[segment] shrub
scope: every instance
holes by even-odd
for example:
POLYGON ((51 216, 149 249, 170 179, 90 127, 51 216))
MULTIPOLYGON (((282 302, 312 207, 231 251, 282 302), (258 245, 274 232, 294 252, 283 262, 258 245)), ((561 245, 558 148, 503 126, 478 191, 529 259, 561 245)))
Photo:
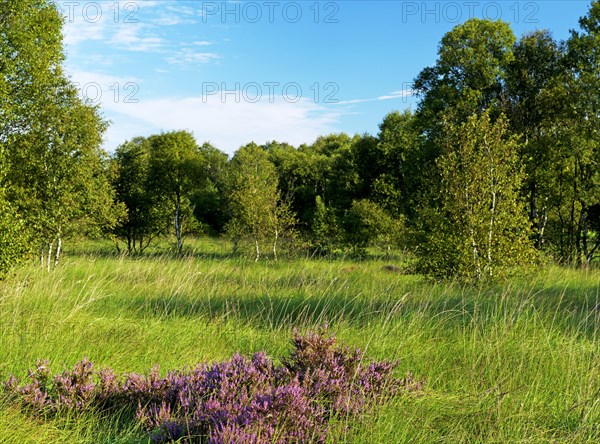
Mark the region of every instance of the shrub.
POLYGON ((91 362, 85 359, 79 362, 71 369, 51 377, 47 361, 38 361, 35 369, 29 371, 29 382, 21 385, 13 375, 4 383, 4 396, 33 414, 40 415, 58 414, 65 411, 95 411, 103 415, 122 408, 129 409, 136 419, 148 432, 155 443, 164 443, 183 438, 188 442, 229 443, 321 443, 327 440, 331 422, 337 418, 358 418, 367 408, 392 396, 421 390, 423 382, 416 380, 409 374, 402 378, 392 376, 397 363, 387 362, 365 362, 362 351, 338 346, 334 337, 327 336, 325 329, 317 333, 302 335, 296 333, 292 341, 294 351, 278 366, 262 351, 249 358, 236 354, 230 360, 210 365, 202 364, 190 369, 169 372, 162 378, 156 366, 147 376, 133 373, 120 378, 110 369, 94 370, 91 362))

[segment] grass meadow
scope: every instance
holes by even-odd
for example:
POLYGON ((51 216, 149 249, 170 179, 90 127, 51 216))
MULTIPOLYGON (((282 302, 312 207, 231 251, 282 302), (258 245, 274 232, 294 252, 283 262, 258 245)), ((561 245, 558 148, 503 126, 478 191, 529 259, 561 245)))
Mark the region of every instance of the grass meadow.
MULTIPOLYGON (((194 253, 178 259, 158 249, 141 258, 113 256, 108 244, 90 242, 68 247, 62 264, 49 274, 31 265, 0 284, 0 376, 4 381, 10 373, 24 378, 37 359, 48 358, 55 373, 87 356, 97 366, 110 366, 118 372, 146 372, 157 363, 164 372, 201 362, 223 360, 238 352, 248 354, 261 350, 276 358, 289 352, 292 329, 315 330, 326 322, 342 343, 364 349, 369 359, 400 359, 399 373, 409 371, 428 380, 423 396, 399 398, 368 413, 361 422, 348 429, 340 427, 334 442, 355 443, 569 443, 600 442, 600 271, 549 267, 533 276, 482 289, 452 284, 437 284, 404 272, 403 258, 358 260, 295 259, 257 262, 228 255, 229 247, 220 241, 204 240, 194 245, 194 253)), ((0 402, 0 443, 143 443, 148 441, 125 414, 102 420, 89 416, 64 417, 41 421, 0 402)))

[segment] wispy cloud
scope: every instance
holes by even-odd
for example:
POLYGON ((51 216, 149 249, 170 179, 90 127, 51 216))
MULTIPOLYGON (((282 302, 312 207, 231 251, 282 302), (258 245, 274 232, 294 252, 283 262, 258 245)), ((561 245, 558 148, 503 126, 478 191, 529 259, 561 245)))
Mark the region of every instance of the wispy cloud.
POLYGON ((111 40, 110 43, 129 51, 142 52, 156 52, 162 50, 164 46, 164 40, 155 36, 142 36, 140 35, 146 26, 140 24, 134 25, 132 24, 131 26, 123 27, 117 31, 111 40))
POLYGON ((195 9, 187 6, 178 6, 170 5, 158 12, 157 17, 152 20, 153 24, 161 26, 172 26, 186 24, 193 24, 197 23, 197 14, 195 9))
POLYGON ((223 57, 214 51, 199 50, 213 44, 209 39, 198 39, 198 36, 181 40, 176 34, 165 32, 165 26, 170 26, 194 23, 198 13, 198 8, 166 2, 145 2, 136 2, 136 10, 124 10, 124 6, 117 4, 99 3, 88 11, 83 5, 76 2, 64 2, 62 9, 66 17, 64 32, 68 54, 77 56, 81 68, 94 63, 92 59, 94 55, 85 44, 93 42, 95 46, 104 45, 112 51, 111 56, 97 61, 103 66, 114 64, 111 60, 119 55, 130 58, 127 53, 151 53, 161 55, 155 60, 182 66, 208 63, 223 57))
POLYGON ((180 24, 186 18, 167 12, 169 8, 164 6, 165 2, 146 1, 121 3, 97 2, 86 3, 65 1, 58 1, 57 5, 65 18, 64 34, 66 45, 71 48, 89 41, 103 41, 108 44, 121 46, 130 45, 131 51, 155 50, 159 41, 158 37, 152 34, 152 29, 157 27, 151 22, 156 21, 158 25, 166 25, 168 20, 174 24, 180 24))
POLYGON ((187 48, 182 48, 177 52, 173 55, 168 57, 165 59, 168 63, 173 64, 184 65, 208 63, 222 57, 219 54, 210 52, 195 51, 191 49, 187 48))
POLYGON ((372 102, 388 100, 402 99, 416 95, 414 90, 410 89, 405 90, 395 91, 389 94, 376 97, 372 98, 362 99, 358 99, 346 100, 337 102, 338 105, 345 105, 372 102))

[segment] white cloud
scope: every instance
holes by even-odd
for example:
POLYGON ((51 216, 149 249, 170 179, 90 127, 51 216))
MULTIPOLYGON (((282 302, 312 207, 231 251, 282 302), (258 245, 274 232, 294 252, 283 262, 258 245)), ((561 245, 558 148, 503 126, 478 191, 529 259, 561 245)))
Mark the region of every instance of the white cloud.
POLYGON ((194 8, 189 6, 187 6, 180 4, 170 4, 165 8, 169 11, 177 14, 189 16, 193 16, 197 15, 198 8, 194 8))
POLYGON ((104 39, 105 33, 104 24, 100 23, 88 23, 82 20, 71 23, 67 23, 64 28, 64 41, 67 46, 73 46, 85 41, 94 40, 99 41, 104 39))
POLYGON ((123 27, 115 33, 110 42, 111 44, 116 45, 126 50, 140 52, 153 52, 160 51, 163 46, 163 42, 161 38, 152 36, 153 37, 141 37, 140 34, 144 27, 143 25, 137 24, 129 24, 131 26, 123 27))
POLYGON ((387 95, 382 96, 378 97, 378 100, 385 100, 399 98, 410 97, 415 95, 416 93, 417 92, 411 89, 407 89, 405 90, 395 91, 387 95))
POLYGON ((363 103, 380 101, 387 100, 402 99, 408 97, 415 96, 415 91, 408 89, 409 90, 394 91, 387 95, 377 96, 379 97, 364 99, 356 99, 341 101, 337 102, 338 105, 345 105, 363 103))
MULTIPOLYGON (((218 95, 206 97, 199 96, 146 99, 135 89, 142 85, 143 79, 92 72, 100 66, 110 66, 112 73, 122 69, 121 61, 135 60, 131 51, 151 53, 158 65, 149 67, 146 73, 165 73, 181 71, 183 67, 220 61, 223 56, 212 50, 210 36, 196 35, 183 41, 168 37, 156 24, 162 20, 162 25, 183 23, 177 20, 191 20, 199 14, 198 8, 164 2, 137 1, 141 12, 136 16, 141 19, 143 9, 156 7, 143 23, 116 23, 109 10, 112 3, 99 2, 106 14, 95 24, 79 18, 65 27, 68 50, 77 53, 77 58, 69 59, 71 78, 89 98, 98 100, 105 116, 113 122, 106 134, 105 148, 112 150, 125 141, 136 136, 146 136, 163 131, 186 129, 193 131, 199 142, 210 141, 220 149, 231 154, 242 145, 252 141, 263 143, 274 139, 297 145, 314 141, 318 136, 335 131, 343 109, 323 106, 302 98, 297 103, 287 103, 281 96, 270 103, 267 97, 255 103, 235 99, 231 94, 224 100, 218 95), (108 57, 102 50, 104 46, 115 48, 108 57), (140 102, 125 103, 127 97, 140 102), (94 45, 83 45, 92 40, 94 45), (173 65, 166 66, 165 61, 173 65)), ((148 84, 152 84, 151 74, 147 75, 148 84)))
POLYGON ((195 9, 187 6, 181 6, 169 5, 164 10, 159 11, 157 18, 153 20, 153 23, 160 26, 171 26, 183 24, 194 24, 198 22, 194 17, 196 16, 195 9))
POLYGON ((100 41, 105 39, 111 28, 115 25, 113 17, 105 11, 99 5, 97 8, 85 9, 85 4, 81 4, 76 2, 61 2, 57 3, 65 19, 65 24, 63 29, 64 35, 64 41, 67 46, 73 46, 86 41, 100 41))
POLYGON ((133 105, 140 100, 139 91, 143 81, 134 77, 125 78, 107 74, 86 71, 73 68, 67 68, 67 73, 78 90, 81 98, 88 99, 94 104, 99 104, 102 110, 116 110, 120 106, 133 105))
POLYGON ((149 17, 150 15, 160 21, 161 17, 182 23, 180 19, 172 14, 168 14, 163 17, 165 13, 158 7, 155 12, 151 9, 165 4, 164 2, 144 1, 122 3, 116 2, 69 2, 65 0, 56 2, 65 17, 64 36, 65 44, 71 48, 87 41, 103 41, 108 44, 131 45, 134 51, 155 49, 160 39, 154 36, 140 36, 141 31, 150 29, 151 20, 143 26, 141 21, 145 14, 149 17))
POLYGON ((188 48, 183 48, 177 52, 172 56, 166 58, 166 61, 170 64, 178 64, 182 65, 202 63, 208 63, 215 60, 220 58, 219 54, 208 52, 195 51, 188 48))
POLYGON ((154 20, 154 24, 158 25, 159 26, 173 26, 185 23, 187 23, 188 22, 179 17, 171 15, 169 16, 165 15, 154 20))
POLYGON ((267 99, 254 103, 249 103, 242 100, 236 102, 234 96, 228 96, 224 101, 218 94, 214 96, 142 100, 137 104, 130 104, 107 102, 104 106, 114 123, 107 136, 106 148, 111 150, 126 140, 141 135, 145 136, 162 131, 185 129, 193 131, 199 143, 209 141, 222 150, 230 154, 241 146, 252 141, 264 143, 273 139, 297 145, 314 141, 318 136, 336 131, 335 125, 342 113, 318 105, 307 99, 303 99, 294 104, 279 98, 270 104, 267 99))

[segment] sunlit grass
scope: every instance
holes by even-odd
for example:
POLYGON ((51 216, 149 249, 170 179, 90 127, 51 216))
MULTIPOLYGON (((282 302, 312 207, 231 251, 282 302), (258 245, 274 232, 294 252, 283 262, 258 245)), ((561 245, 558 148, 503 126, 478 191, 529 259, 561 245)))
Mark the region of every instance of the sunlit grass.
MULTIPOLYGON (((230 246, 214 239, 188 244, 190 255, 173 259, 166 246, 156 247, 146 257, 130 258, 114 256, 109 243, 87 243, 70 248, 61 267, 49 274, 32 267, 20 270, 14 278, 0 284, 0 377, 13 373, 23 377, 36 359, 48 358, 57 372, 85 356, 101 367, 109 365, 119 372, 146 371, 158 363, 163 370, 229 358, 234 352, 251 353, 262 349, 275 358, 288 352, 291 329, 309 330, 327 322, 342 342, 365 349, 370 358, 400 359, 399 373, 410 370, 429 381, 424 397, 399 399, 370 413, 361 424, 336 436, 338 442, 448 442, 598 442, 600 438, 600 272, 555 268, 486 289, 468 288, 453 284, 437 284, 398 271, 407 269, 402 258, 363 261, 303 259, 257 262, 229 256, 230 246)), ((90 442, 144 442, 143 435, 124 418, 100 422, 93 417, 38 421, 5 405, 0 410, 0 442, 90 442)))

